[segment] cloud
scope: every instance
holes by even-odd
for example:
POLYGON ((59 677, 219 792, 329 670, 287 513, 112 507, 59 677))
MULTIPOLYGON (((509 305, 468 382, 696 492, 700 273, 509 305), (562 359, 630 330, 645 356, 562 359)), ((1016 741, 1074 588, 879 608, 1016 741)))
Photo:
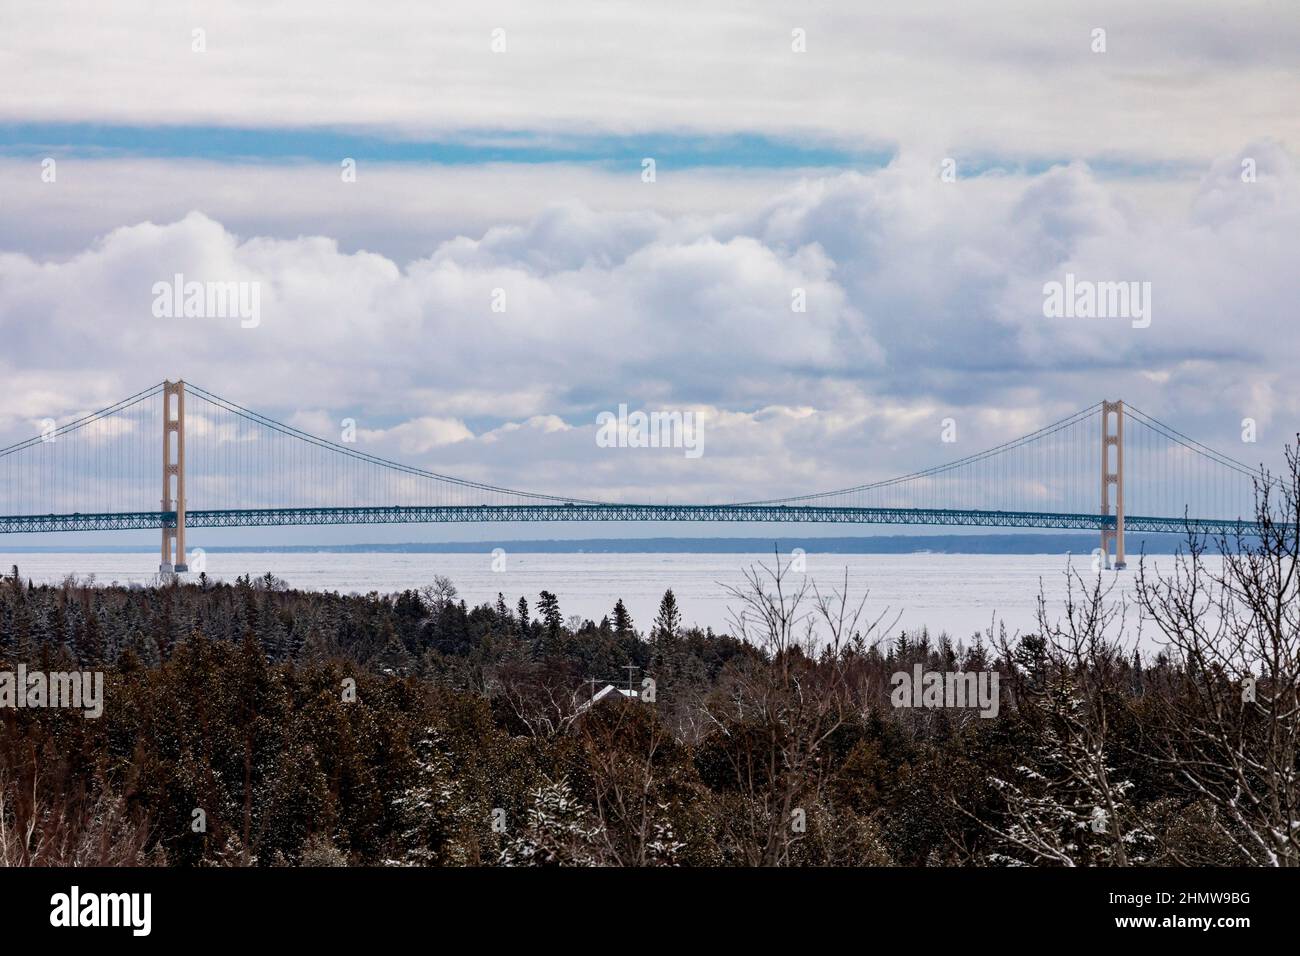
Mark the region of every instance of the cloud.
POLYGON ((100 406, 167 377, 183 377, 230 399, 334 439, 343 417, 356 419, 362 449, 440 472, 511 487, 577 496, 719 501, 777 496, 856 484, 977 451, 1107 397, 1121 396, 1156 414, 1168 408, 1182 430, 1210 442, 1235 443, 1242 416, 1260 421, 1262 445, 1279 446, 1300 415, 1293 370, 1300 358, 1291 315, 1300 290, 1291 250, 1300 228, 1300 183, 1292 155, 1274 141, 1260 141, 1221 158, 1171 200, 1169 187, 1149 195, 1098 176, 1084 163, 1059 166, 1039 176, 988 176, 943 183, 927 159, 907 153, 879 172, 812 177, 733 209, 703 214, 558 201, 524 218, 438 242, 412 261, 345 247, 320 235, 242 235, 206 213, 117 227, 66 258, 0 253, 0 367, 17 417, 0 421, 4 441, 25 437, 26 422, 100 406), (596 446, 595 417, 619 406, 701 411, 709 424, 704 457, 596 446), (1154 321, 1143 330, 1122 319, 1045 319, 1042 286, 1069 273, 1099 281, 1150 281, 1154 321), (262 320, 253 330, 232 319, 157 319, 151 313, 151 286, 178 273, 195 280, 259 282, 262 320), (959 421, 960 448, 939 444, 941 421, 959 421), (1242 158, 1256 160, 1257 181, 1241 181, 1242 158), (806 312, 791 307, 802 289, 806 312))
POLYGON ((480 237, 481 255, 506 254, 526 241, 531 256, 555 257, 568 248, 571 254, 614 255, 630 241, 613 228, 619 222, 629 231, 660 216, 677 228, 698 219, 753 206, 798 182, 804 170, 674 170, 668 165, 655 185, 641 184, 639 165, 613 169, 568 164, 452 166, 387 164, 361 159, 356 183, 343 183, 337 163, 283 164, 226 163, 200 160, 104 159, 83 155, 59 156, 56 183, 41 182, 41 153, 27 158, 0 158, 0 248, 42 258, 67 259, 124 223, 171 222, 198 208, 237 235, 292 239, 304 235, 330 236, 347 252, 368 250, 405 264, 458 237, 480 237), (584 250, 555 228, 561 223, 571 230, 600 229, 614 246, 584 250), (585 207, 601 212, 582 220, 585 207))
POLYGON ((1156 5, 1104 0, 1082 12, 1060 5, 1001 0, 977 5, 925 0, 894 8, 818 4, 799 8, 769 0, 718 10, 676 0, 654 4, 609 0, 597 11, 581 2, 394 2, 362 19, 349 7, 294 0, 271 5, 243 2, 203 8, 125 0, 91 18, 72 0, 8 9, 0 49, 11 83, 0 105, 0 120, 369 128, 405 135, 473 132, 477 140, 524 130, 534 136, 674 130, 772 133, 839 140, 863 147, 890 144, 1053 158, 1065 156, 1204 159, 1266 131, 1296 149, 1300 118, 1300 88, 1291 80, 1300 54, 1300 17, 1293 6, 1260 0, 1235 5, 1230 17, 1212 0, 1156 5), (1092 32, 1106 30, 1106 52, 1092 52, 1092 32), (807 51, 793 52, 793 29, 806 31, 807 51), (495 29, 505 30, 505 52, 490 48, 495 29), (203 30, 206 52, 194 53, 194 30, 203 30))
POLYGON ((362 430, 358 437, 367 444, 394 442, 398 450, 407 457, 414 456, 419 457, 436 448, 473 439, 474 435, 461 421, 423 415, 387 430, 362 430))

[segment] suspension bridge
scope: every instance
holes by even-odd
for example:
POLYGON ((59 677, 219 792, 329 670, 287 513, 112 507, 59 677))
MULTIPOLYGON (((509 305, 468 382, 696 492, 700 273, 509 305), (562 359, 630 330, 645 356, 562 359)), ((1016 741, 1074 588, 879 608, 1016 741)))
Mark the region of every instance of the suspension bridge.
POLYGON ((1003 445, 895 478, 794 497, 720 504, 623 503, 528 492, 444 475, 371 455, 347 443, 334 443, 250 410, 193 384, 167 381, 63 425, 48 419, 41 434, 0 450, 0 533, 160 529, 163 573, 186 571, 187 528, 447 522, 617 521, 814 522, 1088 530, 1098 532, 1106 559, 1125 566, 1125 531, 1233 536, 1252 531, 1257 470, 1210 448, 1124 402, 1103 401, 1003 445))

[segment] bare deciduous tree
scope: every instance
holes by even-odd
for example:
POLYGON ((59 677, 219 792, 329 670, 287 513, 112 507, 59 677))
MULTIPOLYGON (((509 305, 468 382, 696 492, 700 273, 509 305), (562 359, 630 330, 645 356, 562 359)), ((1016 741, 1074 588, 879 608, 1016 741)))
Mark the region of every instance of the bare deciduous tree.
POLYGON ((1218 539, 1221 563, 1206 555, 1206 539, 1189 532, 1187 550, 1166 574, 1141 562, 1138 593, 1144 613, 1154 622, 1179 667, 1177 679, 1162 698, 1161 758, 1190 792, 1213 806, 1212 825, 1238 850, 1243 862, 1274 866, 1300 866, 1300 779, 1297 775, 1300 736, 1300 448, 1287 447, 1285 473, 1280 479, 1263 472, 1256 481, 1255 534, 1218 539))
POLYGON ((732 633, 761 649, 765 657, 735 670, 723 694, 716 695, 706 710, 717 732, 726 738, 721 749, 745 812, 736 823, 740 853, 748 865, 776 866, 788 863, 791 847, 802 837, 797 822, 806 819, 808 810, 820 800, 828 766, 826 743, 855 710, 847 663, 852 648, 861 645, 879 626, 884 614, 860 629, 866 597, 855 606, 849 603, 846 573, 844 590, 822 597, 805 577, 795 585, 790 566, 777 552, 773 566, 761 563, 746 570, 744 587, 723 586, 739 605, 731 610, 732 633), (822 626, 829 630, 829 641, 822 636, 822 626))
POLYGON ((1132 800, 1133 781, 1116 771, 1116 759, 1129 748, 1114 734, 1114 718, 1130 703, 1124 685, 1137 638, 1126 637, 1127 603, 1114 594, 1115 579, 1087 578, 1073 567, 1066 572, 1067 594, 1063 618, 1053 619, 1041 588, 1037 607, 1038 633, 1013 648, 1004 635, 999 644, 1003 662, 1028 665, 1024 672, 1011 674, 1017 709, 1031 737, 1031 760, 1020 765, 1011 779, 995 776, 990 780, 1001 797, 1004 820, 980 822, 1003 846, 992 858, 998 862, 1128 866, 1151 854, 1155 841, 1132 800))

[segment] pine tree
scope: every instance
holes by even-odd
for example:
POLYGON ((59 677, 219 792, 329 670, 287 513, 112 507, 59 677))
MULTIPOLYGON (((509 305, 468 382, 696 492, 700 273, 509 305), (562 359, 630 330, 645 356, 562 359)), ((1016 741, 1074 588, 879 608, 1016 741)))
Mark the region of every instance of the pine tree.
POLYGON ((99 620, 94 609, 91 605, 88 589, 82 595, 80 611, 74 629, 74 646, 79 662, 86 665, 97 665, 104 661, 104 644, 100 630, 99 620))
POLYGON ((390 623, 386 622, 379 636, 386 639, 378 656, 379 668, 381 673, 403 676, 409 674, 414 665, 414 659, 390 623))
POLYGON ((669 589, 664 593, 652 631, 652 637, 659 639, 670 639, 675 637, 681 625, 681 617, 673 591, 669 589))
POLYGON ((519 626, 519 634, 521 638, 526 639, 529 637, 530 628, 529 607, 525 597, 521 596, 517 605, 517 614, 519 626))
POLYGON ((287 631, 283 622, 278 614, 268 608, 262 617, 262 626, 258 637, 269 660, 274 661, 283 661, 286 657, 289 643, 287 631))
POLYGON ((566 779, 537 788, 521 832, 509 838, 498 861, 504 866, 595 866, 600 862, 596 849, 601 826, 588 819, 588 810, 573 794, 566 779))
POLYGON ((467 849, 457 838, 468 827, 471 811, 469 803, 460 794, 455 772, 445 752, 443 743, 436 729, 428 728, 414 744, 415 770, 412 781, 393 801, 394 821, 400 856, 387 860, 389 864, 412 866, 463 865, 469 862, 467 849))
POLYGON ((544 590, 539 593, 538 611, 544 622, 547 638, 553 641, 559 637, 563 625, 563 621, 557 596, 550 592, 544 590))
POLYGON ((633 622, 621 598, 617 600, 613 610, 613 624, 615 633, 619 636, 625 636, 633 631, 633 622))

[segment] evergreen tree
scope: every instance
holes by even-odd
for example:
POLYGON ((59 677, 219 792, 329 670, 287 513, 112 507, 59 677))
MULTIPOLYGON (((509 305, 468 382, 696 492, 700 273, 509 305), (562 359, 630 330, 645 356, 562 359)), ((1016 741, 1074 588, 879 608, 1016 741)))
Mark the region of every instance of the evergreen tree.
POLYGON ((617 600, 613 610, 613 624, 615 633, 619 636, 625 636, 633 631, 633 622, 621 598, 617 600))
POLYGON ((435 728, 428 728, 414 744, 415 770, 410 784, 393 801, 394 821, 400 856, 389 860, 392 864, 414 866, 463 865, 468 862, 456 837, 468 828, 469 804, 458 791, 455 772, 443 749, 443 742, 435 728))
POLYGON ((550 592, 544 590, 539 593, 538 611, 544 623, 547 639, 554 641, 559 637, 563 625, 563 621, 557 596, 550 592))
POLYGON ((521 596, 517 605, 517 614, 519 626, 519 634, 521 638, 528 639, 530 628, 529 607, 525 597, 521 596))
POLYGON ((572 793, 567 780, 562 779, 555 783, 549 783, 537 789, 522 830, 510 838, 501 852, 499 862, 506 866, 593 866, 599 862, 595 849, 600 831, 599 823, 588 819, 590 812, 572 793))
POLYGON ((669 589, 664 593, 652 631, 652 637, 658 639, 670 639, 675 637, 681 625, 681 617, 673 591, 669 589))
POLYGON ((105 649, 98 618, 90 603, 89 590, 83 592, 81 606, 74 632, 74 644, 77 657, 81 664, 92 666, 100 664, 105 660, 105 649))
POLYGON ((384 641, 382 648, 378 656, 380 673, 393 674, 404 676, 410 672, 414 664, 414 660, 409 651, 403 643, 391 623, 386 621, 380 636, 384 641))

